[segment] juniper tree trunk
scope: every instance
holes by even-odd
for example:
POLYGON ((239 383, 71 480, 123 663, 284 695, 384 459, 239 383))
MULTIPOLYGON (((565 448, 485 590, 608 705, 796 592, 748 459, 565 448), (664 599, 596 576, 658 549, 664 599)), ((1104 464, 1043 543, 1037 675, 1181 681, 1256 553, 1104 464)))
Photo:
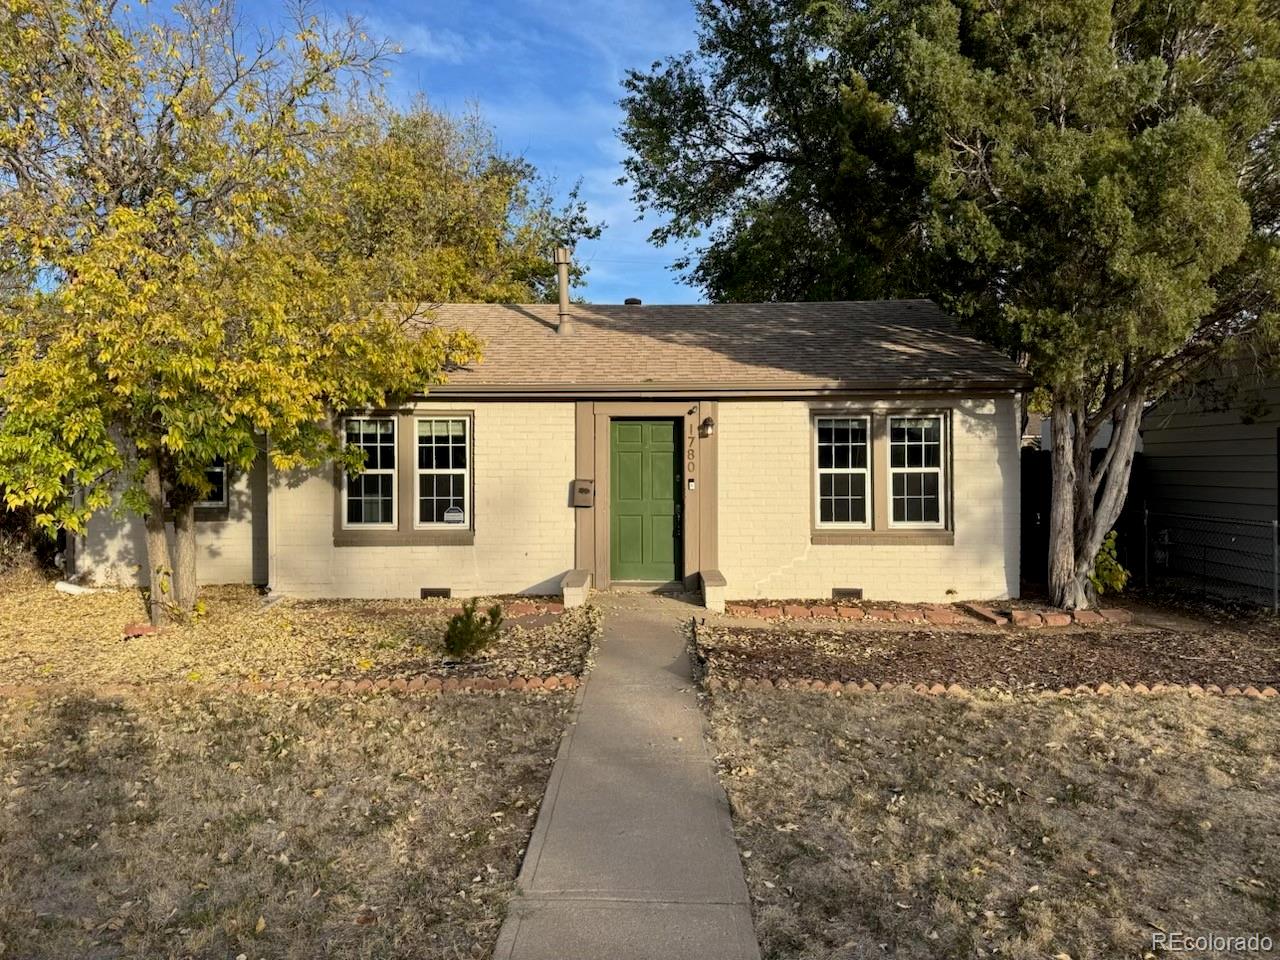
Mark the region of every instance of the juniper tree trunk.
POLYGON ((1112 431, 1097 467, 1093 466, 1092 434, 1087 428, 1084 412, 1068 401, 1055 399, 1052 411, 1053 437, 1053 479, 1050 517, 1049 580, 1051 602, 1068 609, 1087 608, 1097 600, 1090 578, 1101 545, 1119 518, 1126 499, 1145 398, 1141 390, 1129 390, 1111 418, 1112 431))
POLYGON ((193 612, 197 596, 196 563, 195 509, 192 501, 188 499, 174 509, 174 564, 173 569, 174 603, 181 616, 186 617, 193 612))
POLYGON ((1051 600, 1055 605, 1071 609, 1087 605, 1087 596, 1081 592, 1075 576, 1076 556, 1075 543, 1077 492, 1077 464, 1074 449, 1074 427, 1071 408, 1066 401, 1055 399, 1051 412, 1052 434, 1052 481, 1050 514, 1048 575, 1051 600))
POLYGON ((172 587, 170 573, 169 550, 165 527, 165 496, 159 466, 154 460, 148 466, 143 479, 143 487, 149 504, 145 520, 145 540, 149 590, 148 599, 150 620, 153 625, 161 626, 169 622, 169 607, 172 587))

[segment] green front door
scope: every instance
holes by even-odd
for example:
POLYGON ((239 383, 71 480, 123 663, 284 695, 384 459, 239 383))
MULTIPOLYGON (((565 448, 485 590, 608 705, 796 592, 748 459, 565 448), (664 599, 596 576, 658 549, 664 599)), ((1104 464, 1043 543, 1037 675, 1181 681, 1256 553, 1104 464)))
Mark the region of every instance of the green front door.
POLYGON ((611 424, 610 479, 610 538, 611 579, 618 581, 673 581, 679 577, 680 538, 680 466, 677 422, 672 420, 614 420, 611 424))

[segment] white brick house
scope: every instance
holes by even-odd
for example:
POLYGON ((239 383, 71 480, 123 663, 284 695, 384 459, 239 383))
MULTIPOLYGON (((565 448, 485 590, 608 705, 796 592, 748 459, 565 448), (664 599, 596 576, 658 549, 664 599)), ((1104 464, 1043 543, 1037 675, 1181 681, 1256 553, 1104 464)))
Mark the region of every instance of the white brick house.
MULTIPOLYGON (((453 373, 447 384, 394 410, 362 411, 342 420, 344 441, 364 446, 368 471, 349 478, 332 468, 282 474, 263 463, 248 476, 224 477, 198 516, 201 582, 257 582, 283 594, 316 597, 403 597, 513 593, 581 595, 586 584, 603 589, 616 582, 683 583, 717 606, 726 599, 849 597, 918 601, 1007 597, 1018 592, 1020 397, 1026 379, 1015 365, 967 335, 930 301, 669 306, 444 305, 432 322, 471 329, 485 342, 485 362, 453 373)), ((140 524, 96 518, 74 552, 78 572, 98 581, 137 579, 142 540, 140 524)))

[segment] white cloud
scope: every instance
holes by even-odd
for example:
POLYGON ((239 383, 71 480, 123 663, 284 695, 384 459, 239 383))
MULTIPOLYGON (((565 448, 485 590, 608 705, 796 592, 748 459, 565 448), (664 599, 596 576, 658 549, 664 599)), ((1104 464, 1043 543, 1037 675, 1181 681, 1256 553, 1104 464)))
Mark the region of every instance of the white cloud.
POLYGON ((700 297, 696 290, 680 283, 668 266, 683 252, 679 245, 657 248, 647 238, 660 219, 653 216, 639 223, 628 185, 616 185, 627 150, 614 133, 622 122, 620 77, 628 67, 644 69, 655 59, 687 49, 695 40, 693 7, 685 0, 596 0, 571 11, 557 0, 524 0, 491 6, 472 0, 454 0, 450 5, 376 10, 369 19, 370 32, 399 43, 407 57, 394 71, 390 85, 397 100, 421 92, 438 108, 453 112, 473 108, 493 127, 503 150, 528 157, 563 195, 578 180, 591 219, 607 223, 601 240, 581 242, 576 257, 590 268, 582 294, 596 302, 619 302, 626 296, 641 296, 647 302, 692 302, 700 297))
POLYGON ((420 22, 391 22, 378 17, 366 17, 367 33, 392 41, 405 56, 453 64, 459 64, 480 54, 489 46, 488 38, 482 34, 466 36, 452 29, 432 27, 420 22))

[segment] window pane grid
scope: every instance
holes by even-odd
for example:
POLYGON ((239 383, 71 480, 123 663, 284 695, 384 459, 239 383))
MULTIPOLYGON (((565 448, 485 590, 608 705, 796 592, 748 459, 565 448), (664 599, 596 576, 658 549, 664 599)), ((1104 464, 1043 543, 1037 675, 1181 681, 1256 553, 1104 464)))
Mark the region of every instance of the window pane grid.
POLYGON ((901 524, 941 525, 942 521, 942 417, 895 417, 890 419, 890 456, 892 521, 901 524))
POLYGON ((442 525, 461 526, 469 522, 468 496, 469 484, 469 421, 465 418, 425 418, 417 421, 418 526, 442 525))
POLYGON ((394 475, 386 473, 365 474, 348 478, 347 522, 353 524, 390 524, 394 522, 394 475))
POLYGON ((823 418, 815 420, 817 458, 818 506, 818 523, 823 524, 866 525, 868 520, 869 425, 866 418, 823 418))
POLYGON ((358 475, 348 475, 346 479, 347 500, 345 522, 350 526, 369 525, 391 526, 395 524, 396 437, 394 418, 353 418, 347 420, 345 426, 346 444, 360 447, 364 453, 365 471, 358 475))

